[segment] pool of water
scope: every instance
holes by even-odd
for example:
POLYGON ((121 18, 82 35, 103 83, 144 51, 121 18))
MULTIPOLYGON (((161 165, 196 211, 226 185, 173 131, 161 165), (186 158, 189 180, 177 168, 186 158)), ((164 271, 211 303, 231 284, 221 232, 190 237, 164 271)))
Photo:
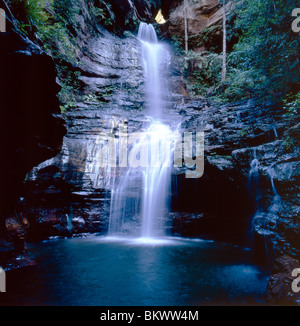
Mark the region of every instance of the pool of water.
POLYGON ((93 236, 88 238, 51 240, 30 246, 30 255, 39 263, 35 267, 7 274, 7 292, 5 296, 5 303, 15 305, 96 306, 172 306, 205 305, 233 305, 264 304, 264 296, 269 276, 258 266, 253 261, 253 254, 251 250, 231 245, 198 239, 171 238, 155 239, 134 239, 93 236))

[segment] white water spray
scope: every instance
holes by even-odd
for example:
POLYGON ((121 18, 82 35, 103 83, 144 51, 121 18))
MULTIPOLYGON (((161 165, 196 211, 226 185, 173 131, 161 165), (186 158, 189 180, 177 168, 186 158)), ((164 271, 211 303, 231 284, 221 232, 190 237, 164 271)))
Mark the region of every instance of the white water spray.
POLYGON ((139 27, 138 38, 141 43, 142 49, 142 61, 144 70, 145 92, 146 109, 148 110, 150 116, 157 119, 161 119, 161 115, 164 108, 163 98, 167 93, 167 89, 163 75, 167 68, 169 55, 163 44, 158 42, 157 35, 153 26, 142 22, 139 27))
POLYGON ((124 174, 115 184, 111 193, 111 205, 109 231, 110 235, 126 234, 127 235, 150 239, 163 236, 163 225, 169 209, 169 197, 171 177, 172 156, 174 149, 174 138, 170 127, 162 123, 161 119, 164 107, 164 97, 167 92, 166 85, 164 81, 163 74, 166 70, 168 65, 166 51, 163 46, 158 41, 156 33, 153 26, 149 24, 141 23, 139 29, 138 38, 141 43, 141 52, 144 71, 145 89, 145 99, 146 109, 150 116, 153 122, 141 136, 138 142, 132 145, 131 153, 135 158, 139 157, 138 166, 129 165, 124 174))
POLYGON ((273 169, 269 169, 268 172, 270 178, 270 182, 271 182, 273 196, 271 204, 268 210, 269 219, 273 222, 275 227, 277 227, 278 212, 280 211, 281 207, 281 198, 277 191, 274 181, 274 174, 273 169))
POLYGON ((248 177, 248 186, 251 196, 254 198, 256 206, 257 211, 260 207, 260 194, 259 175, 259 161, 256 154, 256 149, 254 149, 254 157, 250 164, 250 169, 248 177))

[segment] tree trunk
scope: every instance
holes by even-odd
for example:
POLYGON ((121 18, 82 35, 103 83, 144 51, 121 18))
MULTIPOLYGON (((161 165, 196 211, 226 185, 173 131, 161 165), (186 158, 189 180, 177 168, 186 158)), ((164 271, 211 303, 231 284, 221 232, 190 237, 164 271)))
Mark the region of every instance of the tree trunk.
POLYGON ((222 74, 222 81, 225 81, 226 77, 227 69, 226 58, 227 52, 226 33, 227 35, 226 28, 226 2, 227 1, 223 0, 223 57, 222 74))
POLYGON ((185 31, 185 52, 187 55, 188 51, 188 29, 187 12, 187 0, 184 0, 184 15, 185 31))

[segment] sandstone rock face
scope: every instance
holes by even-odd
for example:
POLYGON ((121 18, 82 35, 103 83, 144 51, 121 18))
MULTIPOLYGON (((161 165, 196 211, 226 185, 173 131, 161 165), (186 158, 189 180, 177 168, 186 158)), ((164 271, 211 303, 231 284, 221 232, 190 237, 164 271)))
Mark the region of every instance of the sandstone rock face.
MULTIPOLYGON (((72 227, 72 233, 93 232, 99 232, 107 229, 109 211, 108 194, 114 177, 109 170, 99 166, 99 147, 108 135, 118 138, 119 126, 125 123, 128 127, 128 133, 141 131, 149 121, 145 110, 143 66, 141 59, 141 44, 134 38, 122 40, 107 33, 101 37, 91 39, 88 45, 89 51, 82 56, 80 61, 82 96, 78 100, 75 107, 65 113, 68 127, 68 132, 64 139, 62 150, 57 156, 41 164, 32 170, 25 188, 26 200, 23 204, 23 208, 26 213, 28 207, 36 207, 35 213, 31 210, 29 218, 35 226, 35 232, 29 232, 48 236, 55 235, 66 235, 71 234, 67 228, 66 216, 76 223, 72 227), (56 203, 51 206, 51 215, 56 217, 49 221, 44 211, 50 208, 44 206, 50 192, 56 203), (39 214, 45 218, 37 218, 39 214), (63 195, 63 200, 58 199, 63 195), (53 188, 52 192, 49 188, 53 188), (47 225, 51 225, 50 229, 47 225)), ((174 119, 174 115, 169 111, 166 120, 174 119)), ((166 102, 170 101, 166 96, 166 102)))
MULTIPOLYGON (((213 27, 212 36, 221 42, 222 31, 221 30, 223 19, 223 10, 218 0, 211 0, 191 1, 187 0, 187 7, 188 34, 191 39, 189 44, 192 45, 192 49, 200 52, 207 49, 204 43, 196 45, 197 44, 197 40, 205 30, 213 27)), ((170 12, 168 20, 168 33, 172 36, 180 37, 184 39, 185 32, 184 27, 185 27, 184 20, 185 15, 183 2, 181 2, 175 9, 170 12)), ((230 0, 226 5, 226 12, 230 14, 232 7, 232 3, 230 0)))
MULTIPOLYGON (((35 166, 45 160, 58 154, 61 149, 63 135, 66 133, 65 123, 61 116, 57 95, 59 88, 56 82, 55 66, 51 58, 47 55, 35 44, 19 31, 4 1, 0 1, 0 7, 5 9, 7 14, 7 33, 0 33, 0 55, 1 65, 0 94, 1 102, 0 111, 1 115, 0 138, 2 155, 1 164, 2 175, 0 189, 1 204, 0 211, 0 237, 13 242, 19 251, 24 250, 24 231, 27 227, 27 223, 16 215, 16 206, 22 183, 27 173, 35 166)), ((0 251, 0 266, 2 262, 2 245, 0 251)), ((3 252, 7 251, 4 247, 3 252)))
MULTIPOLYGON (((237 208, 242 198, 237 196, 243 189, 242 184, 244 183, 248 199, 248 206, 243 202, 249 214, 239 214, 245 219, 248 215, 249 221, 248 225, 253 245, 259 259, 266 261, 272 266, 275 260, 275 269, 269 283, 266 299, 268 304, 294 304, 299 305, 299 294, 292 291, 291 286, 294 279, 291 274, 292 268, 298 268, 300 248, 299 209, 299 181, 300 177, 299 148, 296 143, 299 138, 299 116, 289 117, 281 107, 268 103, 263 104, 253 100, 251 100, 231 105, 217 106, 194 102, 184 107, 185 115, 190 115, 185 127, 189 130, 200 127, 202 121, 204 130, 206 130, 206 157, 205 170, 211 180, 211 168, 215 167, 213 174, 217 175, 216 170, 236 185, 236 190, 229 190, 229 183, 225 185, 221 197, 216 192, 212 193, 220 205, 220 198, 230 191, 238 197, 231 204, 237 208), (251 172, 251 165, 256 159, 257 169, 251 172), (190 112, 198 107, 200 111, 198 116, 190 112), (291 145, 291 134, 293 140, 291 145)), ((235 231, 239 232, 237 220, 227 220, 235 231)), ((217 218, 216 223, 222 226, 223 231, 228 232, 217 218)), ((202 215, 199 219, 200 226, 205 219, 202 215)), ((210 219, 203 224, 204 230, 209 224, 210 219)), ((207 192, 206 183, 203 192, 207 192)), ((201 187, 197 194, 201 196, 201 187)), ((220 177, 215 182, 220 182, 220 177)))
POLYGON ((181 2, 181 0, 120 0, 111 0, 107 2, 111 5, 115 18, 115 20, 122 25, 126 19, 134 17, 141 21, 144 21, 148 23, 155 23, 154 19, 160 9, 161 9, 164 16, 168 18, 171 11, 177 7, 181 2))
MULTIPOLYGON (((222 13, 218 13, 219 1, 217 0, 202 0, 197 2, 187 1, 187 15, 189 32, 192 34, 199 33, 205 29, 203 28, 210 26, 213 22, 222 20, 222 13)), ((177 35, 184 35, 184 29, 183 31, 184 23, 183 24, 184 16, 184 2, 171 13, 169 18, 170 26, 170 31, 177 35)))
MULTIPOLYGON (((81 73, 77 81, 80 85, 80 91, 72 108, 65 113, 68 127, 68 132, 64 139, 62 150, 56 157, 45 162, 33 169, 24 188, 26 197, 21 206, 24 213, 28 218, 32 227, 28 234, 34 238, 37 233, 43 238, 55 235, 67 236, 75 233, 104 231, 107 226, 109 207, 107 193, 113 180, 109 170, 99 168, 97 160, 99 155, 99 145, 107 134, 118 137, 119 124, 127 124, 129 133, 140 131, 149 120, 145 111, 143 63, 141 59, 141 44, 135 37, 119 38, 98 25, 89 12, 86 1, 80 1, 81 13, 78 17, 75 32, 77 36, 77 42, 73 49, 77 63, 70 68, 81 73), (73 221, 72 225, 68 224, 68 220, 73 221)), ((169 102, 172 96, 183 97, 179 94, 185 89, 180 76, 172 76, 170 94, 166 94, 165 102, 169 102)), ((113 5, 114 14, 118 15, 117 6, 121 6, 125 14, 129 15, 127 1, 117 2, 113 5)), ((129 2, 132 10, 138 10, 142 5, 142 1, 129 2)), ((155 2, 151 3, 147 8, 155 10, 155 2)), ((140 11, 140 15, 147 21, 146 14, 140 11)), ((171 119, 169 115, 166 119, 171 119)))
MULTIPOLYGON (((299 140, 299 115, 288 119, 283 108, 271 102, 263 103, 254 99, 221 105, 206 99, 190 100, 178 85, 179 74, 167 76, 174 81, 165 97, 166 105, 164 120, 179 128, 180 132, 190 132, 205 131, 205 172, 201 179, 187 180, 184 175, 186 167, 174 169, 172 210, 167 228, 171 234, 190 236, 206 236, 231 241, 247 238, 263 258, 272 260, 283 255, 299 257, 300 248, 299 237, 299 148, 296 142, 292 147, 289 139, 299 140), (254 182, 250 172, 254 159, 258 161, 254 182)), ((90 232, 106 232, 108 226, 110 189, 115 176, 110 169, 99 168, 99 145, 107 135, 118 137, 119 125, 127 125, 129 133, 143 130, 149 121, 144 103, 143 67, 140 58, 140 44, 134 37, 123 39, 117 38, 99 27, 94 30, 93 22, 86 9, 78 33, 78 48, 74 48, 79 64, 75 68, 80 70, 81 93, 72 109, 65 112, 68 128, 61 152, 53 158, 40 164, 32 170, 24 187, 25 197, 20 207, 23 217, 28 219, 31 226, 28 231, 31 238, 38 236, 39 240, 52 236, 69 236, 90 232)), ((195 4, 195 11, 190 11, 189 16, 196 33, 209 25, 221 23, 216 1, 200 1, 195 4), (204 21, 198 22, 196 15, 203 16, 204 21)), ((171 23, 183 18, 179 7, 170 14, 170 30, 177 28, 180 24, 171 23)), ((271 281, 270 292, 274 288, 271 281)))
MULTIPOLYGON (((283 119, 284 111, 271 103, 260 103, 254 99, 234 104, 218 105, 207 100, 185 101, 183 97, 173 95, 168 108, 164 114, 166 121, 171 121, 176 125, 180 124, 181 132, 205 131, 205 172, 202 178, 189 181, 184 176, 185 168, 174 169, 174 184, 179 184, 174 190, 173 211, 197 212, 199 218, 192 218, 192 225, 198 224, 198 228, 179 227, 178 221, 189 221, 177 214, 171 216, 177 227, 170 226, 169 231, 188 236, 192 234, 200 236, 208 235, 238 239, 248 228, 258 252, 264 254, 266 242, 270 255, 292 254, 298 255, 300 247, 297 240, 299 215, 298 202, 299 159, 297 148, 289 149, 285 148, 285 135, 291 129, 295 129, 295 120, 283 119), (259 187, 256 194, 252 193, 249 177, 252 162, 256 156, 259 162, 258 171, 259 187), (274 186, 280 197, 280 203, 274 207, 274 186), (257 196, 264 205, 258 207, 257 196)), ((66 214, 76 219, 84 218, 85 223, 76 223, 75 229, 87 232, 91 230, 105 232, 107 227, 109 212, 109 190, 114 177, 107 168, 101 170, 97 164, 97 152, 101 136, 118 132, 118 125, 126 120, 130 132, 142 130, 147 122, 145 111, 136 108, 133 102, 128 109, 115 101, 116 97, 98 107, 96 103, 78 103, 77 109, 68 113, 69 132, 64 141, 63 151, 57 156, 33 169, 28 186, 40 184, 46 199, 51 187, 58 195, 68 199, 72 207, 65 207, 64 217, 58 220, 66 227, 66 214), (79 203, 84 203, 84 208, 80 209, 79 203), (43 183, 43 173, 47 177, 43 183), (55 169, 50 172, 49 167, 55 169)), ((33 206, 37 197, 33 196, 29 205, 33 206)), ((130 101, 127 94, 126 102, 130 101)), ((60 207, 57 214, 61 215, 60 207)), ((42 203, 39 208, 43 210, 42 203)))

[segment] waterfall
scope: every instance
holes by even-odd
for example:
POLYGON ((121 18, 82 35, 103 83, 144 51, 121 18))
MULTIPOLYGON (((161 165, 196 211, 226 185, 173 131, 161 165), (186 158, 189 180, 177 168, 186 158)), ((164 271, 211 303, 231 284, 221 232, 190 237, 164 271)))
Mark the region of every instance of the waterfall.
POLYGON ((145 96, 146 108, 150 116, 157 119, 161 119, 164 106, 164 98, 168 92, 167 93, 166 79, 164 76, 168 69, 169 59, 169 54, 164 45, 158 41, 156 33, 154 28, 151 24, 147 24, 142 22, 139 27, 138 38, 141 44, 142 48, 141 56, 144 70, 145 90, 145 96))
POLYGON ((239 110, 236 114, 236 116, 234 124, 237 125, 240 123, 241 123, 241 113, 239 110))
POLYGON ((278 133, 276 128, 274 125, 273 130, 275 138, 278 138, 278 133))
POLYGON ((274 227, 278 227, 277 226, 278 213, 281 207, 281 198, 277 191, 277 190, 274 183, 273 170, 269 169, 268 172, 270 179, 272 190, 273 196, 271 204, 268 210, 268 213, 270 221, 273 223, 274 227))
POLYGON ((142 22, 141 22, 139 27, 138 34, 138 39, 143 42, 150 44, 157 44, 158 42, 158 40, 156 32, 153 26, 153 25, 142 22))
POLYGON ((250 169, 248 177, 248 186, 251 196, 254 198, 256 206, 256 210, 258 210, 260 206, 260 196, 259 175, 259 161, 256 154, 256 149, 254 149, 254 153, 253 155, 254 157, 250 164, 250 169))
POLYGON ((142 22, 139 27, 138 38, 141 44, 141 58, 144 70, 145 92, 145 108, 153 123, 137 136, 130 149, 129 164, 115 183, 111 191, 111 205, 109 227, 109 235, 124 235, 137 236, 141 238, 155 238, 164 235, 163 228, 164 221, 168 213, 171 178, 171 165, 174 148, 173 134, 170 127, 161 122, 164 105, 164 97, 167 93, 167 89, 163 74, 166 70, 168 65, 166 52, 163 45, 159 43, 153 26, 142 22))
POLYGON ((253 197, 256 205, 256 209, 255 213, 252 218, 252 231, 255 231, 256 235, 256 245, 264 246, 264 250, 266 257, 266 261, 269 265, 273 259, 275 248, 275 244, 272 240, 277 232, 277 226, 278 214, 281 208, 281 198, 278 193, 274 182, 275 172, 271 165, 266 171, 270 179, 271 186, 272 192, 272 197, 271 202, 269 207, 264 207, 261 202, 261 193, 259 181, 259 166, 260 162, 257 158, 256 149, 254 149, 254 156, 250 164, 250 169, 248 177, 248 184, 250 193, 253 197))

